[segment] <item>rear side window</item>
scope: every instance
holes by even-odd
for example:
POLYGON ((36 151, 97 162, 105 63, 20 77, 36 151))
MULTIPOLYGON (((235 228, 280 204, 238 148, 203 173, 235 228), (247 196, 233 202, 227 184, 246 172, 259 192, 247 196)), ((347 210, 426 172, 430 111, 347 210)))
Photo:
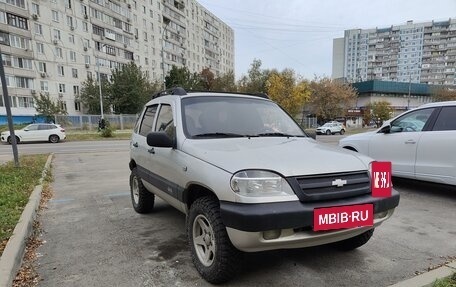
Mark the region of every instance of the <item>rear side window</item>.
POLYGON ((146 111, 145 111, 143 119, 140 127, 139 134, 143 136, 148 136, 146 135, 152 131, 152 129, 155 117, 157 110, 157 105, 152 105, 154 106, 147 107, 146 111))
POLYGON ((452 107, 443 107, 436 121, 434 126, 433 131, 441 131, 452 130, 456 130, 456 107, 450 106, 452 107))

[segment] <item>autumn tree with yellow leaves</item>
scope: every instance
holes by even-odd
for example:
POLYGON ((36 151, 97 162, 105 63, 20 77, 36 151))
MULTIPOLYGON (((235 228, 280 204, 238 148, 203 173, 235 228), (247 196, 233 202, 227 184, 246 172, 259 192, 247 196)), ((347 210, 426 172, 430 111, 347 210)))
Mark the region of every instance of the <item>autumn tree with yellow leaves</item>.
POLYGON ((267 93, 269 97, 287 111, 290 115, 295 116, 302 111, 303 105, 309 100, 311 92, 308 83, 303 80, 298 80, 295 72, 291 69, 286 69, 281 72, 272 71, 269 76, 266 83, 267 93))

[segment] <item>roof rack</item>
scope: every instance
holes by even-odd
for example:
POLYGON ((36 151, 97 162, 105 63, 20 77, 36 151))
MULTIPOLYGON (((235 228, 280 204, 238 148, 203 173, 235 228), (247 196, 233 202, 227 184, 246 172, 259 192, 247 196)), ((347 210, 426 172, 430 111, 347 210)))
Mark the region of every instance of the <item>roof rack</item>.
POLYGON ((253 93, 235 92, 216 91, 210 90, 189 90, 186 92, 191 93, 189 92, 195 93, 193 92, 210 93, 219 93, 230 94, 243 95, 247 95, 259 97, 267 99, 269 99, 268 95, 264 93, 253 93))
POLYGON ((182 96, 183 95, 187 95, 187 94, 186 90, 181 87, 174 87, 163 91, 161 91, 157 93, 152 96, 152 99, 162 96, 169 95, 178 95, 182 96))

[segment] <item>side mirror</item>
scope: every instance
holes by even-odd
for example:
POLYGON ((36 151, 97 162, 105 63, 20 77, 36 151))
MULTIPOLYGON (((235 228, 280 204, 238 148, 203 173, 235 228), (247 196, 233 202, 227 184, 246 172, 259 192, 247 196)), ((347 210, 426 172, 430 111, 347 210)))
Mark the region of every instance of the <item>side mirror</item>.
POLYGON ((316 140, 316 131, 314 130, 310 130, 312 131, 305 131, 306 135, 307 135, 315 140, 316 140))
POLYGON ((174 140, 168 136, 169 135, 164 132, 152 132, 147 135, 147 144, 150 146, 154 147, 173 148, 174 146, 174 140))
POLYGON ((379 133, 382 133, 387 134, 391 132, 391 126, 389 125, 387 125, 383 127, 379 130, 379 133))

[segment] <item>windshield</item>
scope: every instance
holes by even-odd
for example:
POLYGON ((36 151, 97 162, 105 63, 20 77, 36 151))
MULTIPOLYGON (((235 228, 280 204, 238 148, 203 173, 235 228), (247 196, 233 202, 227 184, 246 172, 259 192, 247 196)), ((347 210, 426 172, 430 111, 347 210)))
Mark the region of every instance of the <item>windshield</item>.
POLYGON ((206 96, 196 97, 186 98, 182 100, 182 107, 184 131, 187 137, 194 138, 238 137, 271 136, 306 136, 302 130, 279 106, 272 102, 261 99, 234 97, 206 96))

